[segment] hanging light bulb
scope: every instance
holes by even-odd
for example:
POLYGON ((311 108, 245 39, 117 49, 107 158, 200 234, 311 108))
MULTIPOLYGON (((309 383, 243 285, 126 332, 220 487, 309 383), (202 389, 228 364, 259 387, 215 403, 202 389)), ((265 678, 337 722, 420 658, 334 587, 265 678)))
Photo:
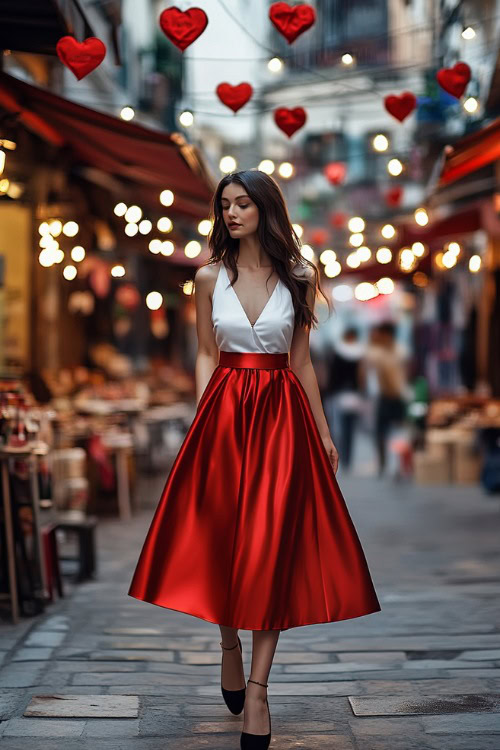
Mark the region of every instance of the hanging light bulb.
POLYGON ((375 150, 379 152, 382 152, 387 150, 389 146, 389 141, 387 137, 383 134, 378 134, 373 137, 372 144, 375 150))
POLYGON ((227 156, 222 157, 219 164, 220 170, 224 173, 229 173, 234 172, 237 166, 237 163, 234 157, 229 155, 225 155, 227 156))
POLYGON ((162 241, 159 239, 155 238, 150 241, 148 246, 150 251, 154 254, 156 254, 160 253, 162 245, 162 241))
POLYGON ((311 261, 314 259, 314 252, 313 248, 309 245, 305 244, 301 246, 301 255, 308 260, 311 261))
POLYGON ((161 192, 159 199, 161 203, 163 206, 168 207, 173 204, 174 200, 174 194, 171 190, 167 189, 166 189, 161 192))
POLYGON ((179 116, 179 121, 182 126, 187 128, 192 126, 194 122, 194 116, 192 112, 188 110, 184 110, 179 116))
POLYGON ((264 159, 259 163, 258 170, 270 175, 275 171, 275 164, 272 160, 268 159, 264 159))
POLYGON ((159 310, 163 303, 163 298, 160 292, 152 291, 146 297, 146 303, 147 307, 151 310, 159 310))
POLYGON ((204 219, 199 222, 198 227, 198 232, 203 236, 208 236, 212 228, 212 222, 208 219, 204 219))
POLYGON ((360 265, 360 260, 356 251, 354 251, 348 255, 346 259, 346 263, 350 268, 355 269, 359 267, 360 265))
POLYGON ((71 257, 73 261, 78 262, 82 261, 85 257, 86 252, 84 248, 81 246, 76 246, 72 248, 71 253, 71 257))
POLYGON ((278 73, 282 71, 283 67, 283 62, 280 58, 276 57, 274 57, 269 60, 267 66, 270 72, 274 73, 278 73))
POLYGON ((175 249, 175 246, 173 242, 169 240, 164 240, 166 241, 161 242, 161 246, 160 250, 161 254, 165 256, 169 256, 172 255, 175 249))
POLYGON ((124 216, 127 210, 127 206, 125 203, 121 202, 117 204, 116 204, 114 208, 114 212, 116 216, 120 217, 124 216))
POLYGON ((169 218, 165 216, 159 219, 157 223, 157 227, 160 232, 167 233, 173 230, 173 224, 170 218, 169 218))
POLYGON ((130 121, 134 118, 135 114, 135 110, 131 107, 129 106, 125 106, 121 109, 120 114, 121 118, 126 121, 130 121))
POLYGON ((336 253, 332 250, 330 249, 326 249, 320 254, 319 258, 320 262, 326 265, 329 263, 333 263, 337 258, 337 257, 336 253))
POLYGON ((63 233, 68 237, 75 237, 79 230, 79 226, 77 222, 73 221, 69 221, 64 224, 62 229, 63 233))
POLYGON ((348 226, 349 230, 353 233, 362 233, 365 228, 365 222, 363 218, 356 216, 350 218, 348 222, 348 226))
POLYGON ((421 256, 422 258, 425 253, 425 245, 421 242, 416 242, 412 243, 412 248, 411 248, 415 256, 420 258, 421 256))
POLYGON ((278 171, 279 175, 284 179, 288 179, 292 177, 294 173, 294 165, 289 162, 284 162, 279 165, 278 171))
POLYGON ((397 176, 401 174, 403 170, 403 165, 401 161, 397 158, 393 158, 388 162, 387 167, 388 172, 393 176, 397 176))
POLYGON ((144 220, 141 220, 138 226, 139 230, 140 233, 144 235, 148 234, 152 229, 152 223, 151 221, 147 219, 142 219, 144 220))
POLYGON ((470 40, 476 37, 476 33, 473 27, 469 26, 465 28, 464 28, 461 34, 462 38, 466 40, 470 40))
POLYGON ((120 264, 116 264, 118 265, 113 266, 111 270, 111 275, 116 278, 119 278, 124 276, 126 272, 124 266, 120 264))
POLYGON ((371 250, 369 247, 365 246, 360 246, 357 251, 358 257, 361 263, 362 262, 366 262, 371 259, 372 254, 371 250))
POLYGON ((63 270, 63 275, 66 280, 73 280, 77 275, 77 268, 73 265, 67 265, 63 270))
POLYGON ((344 53, 341 58, 342 64, 348 66, 353 64, 355 59, 350 53, 344 53))
POLYGON ((48 222, 44 221, 39 226, 38 230, 41 236, 42 235, 46 235, 50 234, 50 228, 48 222))
POLYGON ((292 226, 295 232, 300 239, 303 235, 303 230, 304 232, 302 225, 295 223, 291 225, 292 226))
POLYGON ((138 225, 134 223, 128 223, 125 227, 125 231, 126 235, 130 237, 134 237, 138 232, 138 225))
POLYGON ((362 233, 354 233, 349 237, 349 241, 350 243, 353 247, 357 247, 361 246, 364 240, 364 237, 362 233))
POLYGON ((470 114, 472 114, 478 110, 479 105, 478 100, 474 97, 471 96, 466 99, 463 104, 463 108, 470 114))
POLYGON ((141 220, 143 213, 141 208, 136 205, 131 205, 127 210, 125 214, 125 219, 127 222, 137 224, 141 220))
POLYGON ((325 265, 324 271, 326 276, 330 278, 334 278, 338 276, 341 272, 342 268, 340 263, 336 260, 329 262, 325 265))
POLYGON ((387 224, 382 227, 381 231, 381 235, 386 239, 390 239, 394 237, 396 233, 394 226, 390 224, 387 224))
POLYGON ((201 251, 201 243, 196 240, 190 240, 186 245, 184 249, 185 255, 190 258, 197 257, 201 251))
POLYGON ((385 277, 380 279, 376 284, 376 286, 380 294, 387 295, 393 293, 395 286, 393 280, 387 277, 385 277))
POLYGON ((480 270, 482 262, 482 260, 480 256, 476 254, 476 255, 471 256, 469 260, 469 268, 470 272, 475 273, 476 273, 480 270))
POLYGON ((52 236, 55 237, 59 236, 61 234, 63 225, 62 226, 62 222, 58 219, 54 219, 49 222, 49 229, 52 236))
POLYGON ((414 216, 416 223, 420 226, 425 226, 428 224, 429 220, 428 214, 425 208, 419 208, 414 211, 414 216))

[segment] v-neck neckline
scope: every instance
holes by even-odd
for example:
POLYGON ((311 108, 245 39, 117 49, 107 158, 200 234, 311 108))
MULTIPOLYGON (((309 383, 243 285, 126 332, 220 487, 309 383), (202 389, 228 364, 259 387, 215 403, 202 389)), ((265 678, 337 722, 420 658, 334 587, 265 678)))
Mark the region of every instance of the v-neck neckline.
POLYGON ((281 279, 278 279, 273 290, 270 295, 267 301, 256 320, 252 325, 247 314, 230 280, 225 264, 221 261, 229 286, 233 293, 245 318, 252 329, 255 327, 262 317, 270 302, 273 297, 281 279))

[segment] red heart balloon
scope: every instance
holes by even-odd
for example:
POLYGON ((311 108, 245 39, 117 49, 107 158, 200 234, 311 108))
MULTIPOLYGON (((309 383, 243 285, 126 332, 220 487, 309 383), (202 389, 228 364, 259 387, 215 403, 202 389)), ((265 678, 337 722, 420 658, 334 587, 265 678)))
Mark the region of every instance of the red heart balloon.
POLYGON ((465 62, 458 62, 451 68, 444 68, 439 70, 436 75, 436 78, 440 86, 446 91, 455 97, 460 98, 464 92, 471 77, 471 69, 465 62))
POLYGON ((314 23, 316 19, 315 9, 311 6, 306 4, 296 5, 292 7, 284 2, 274 2, 270 8, 269 13, 270 20, 277 29, 287 40, 290 44, 301 34, 311 27, 314 23))
POLYGON ((402 186, 395 186, 387 191, 385 195, 385 199, 388 206, 395 207, 400 205, 403 194, 403 190, 402 186))
POLYGON ((290 109, 283 107, 275 109, 274 115, 274 119, 278 127, 290 137, 305 124, 307 117, 305 110, 301 107, 290 109))
POLYGON ((253 87, 248 83, 242 83, 236 86, 233 86, 228 83, 221 83, 216 87, 216 92, 221 102, 236 112, 249 101, 253 93, 253 87))
POLYGON ((417 104, 416 96, 412 92, 406 91, 399 95, 389 95, 384 98, 385 109, 394 117, 402 122, 413 110, 417 104))
POLYGON ((346 165, 341 162, 332 162, 325 166, 323 172, 326 177, 331 184, 336 185, 340 184, 344 179, 346 175, 346 165))
POLYGON ((183 51, 199 37, 205 29, 208 23, 208 18, 204 10, 197 8, 193 8, 183 11, 174 6, 166 9, 162 12, 159 19, 160 27, 167 37, 182 51, 183 51))
POLYGON ((68 35, 60 38, 56 45, 56 51, 61 62, 72 71, 78 80, 80 80, 87 75, 101 63, 106 54, 106 46, 101 40, 95 37, 90 37, 81 42, 77 41, 74 37, 68 35))

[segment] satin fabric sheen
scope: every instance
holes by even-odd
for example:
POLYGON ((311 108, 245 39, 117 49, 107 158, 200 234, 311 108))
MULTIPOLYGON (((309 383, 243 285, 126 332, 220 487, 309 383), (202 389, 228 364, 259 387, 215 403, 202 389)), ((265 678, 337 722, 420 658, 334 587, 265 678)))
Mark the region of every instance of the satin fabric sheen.
POLYGON ((334 474, 313 415, 306 392, 289 365, 288 353, 220 351, 219 361, 199 401, 197 411, 171 469, 136 566, 128 594, 138 599, 230 627, 253 630, 280 629, 350 619, 381 610, 360 542, 334 474))

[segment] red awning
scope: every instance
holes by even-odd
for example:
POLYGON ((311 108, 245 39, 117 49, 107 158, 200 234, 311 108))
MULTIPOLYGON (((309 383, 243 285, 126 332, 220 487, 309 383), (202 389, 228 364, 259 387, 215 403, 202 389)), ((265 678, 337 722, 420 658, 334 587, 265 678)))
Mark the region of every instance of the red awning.
POLYGON ((500 118, 498 118, 489 125, 474 133, 469 134, 455 143, 453 147, 449 148, 445 156, 443 167, 438 181, 437 188, 443 187, 495 161, 500 159, 500 118))
POLYGON ((177 212, 200 218, 207 215, 210 198, 214 188, 214 183, 196 148, 186 142, 183 136, 177 133, 169 134, 119 119, 67 100, 50 92, 31 85, 4 73, 0 73, 0 109, 17 113, 21 123, 41 137, 59 147, 69 147, 76 163, 95 168, 112 175, 131 187, 136 186, 142 199, 157 207, 159 192, 168 188, 176 194, 173 209, 177 212))

